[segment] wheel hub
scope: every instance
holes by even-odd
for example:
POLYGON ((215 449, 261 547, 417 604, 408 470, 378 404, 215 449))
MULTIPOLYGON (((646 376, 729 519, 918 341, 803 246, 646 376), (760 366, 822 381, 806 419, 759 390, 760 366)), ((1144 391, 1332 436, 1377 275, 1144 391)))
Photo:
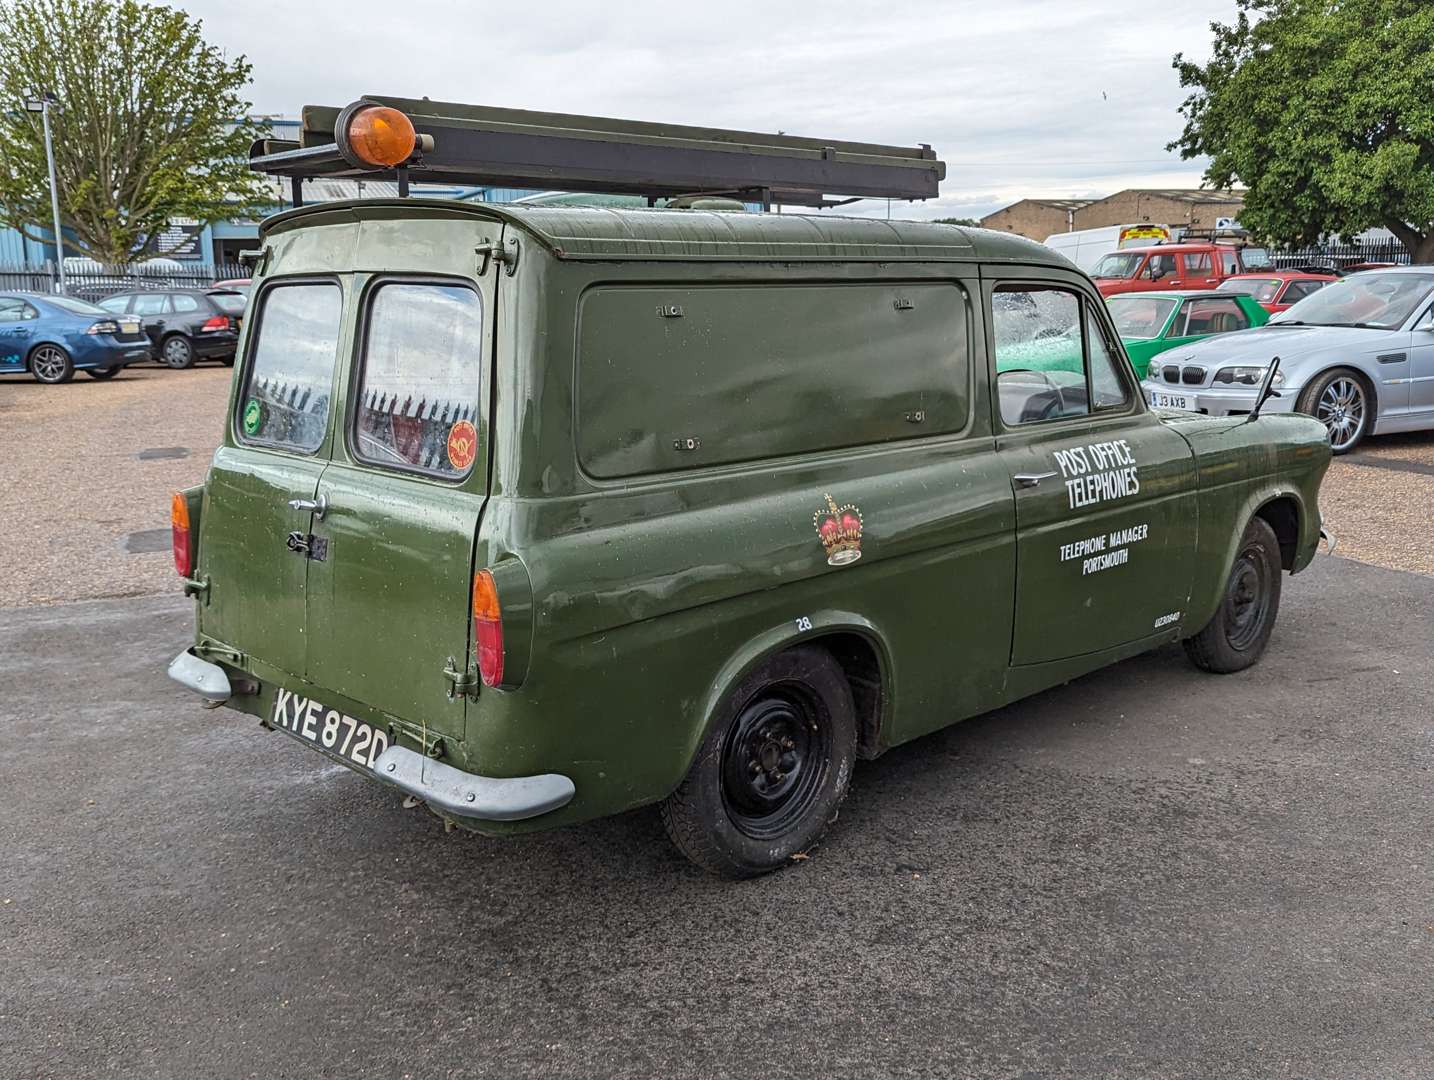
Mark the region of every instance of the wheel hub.
POLYGON ((816 793, 827 752, 827 729, 818 723, 814 705, 797 695, 777 692, 754 699, 739 713, 725 741, 721 789, 730 819, 744 832, 761 840, 781 835, 809 806, 816 793))

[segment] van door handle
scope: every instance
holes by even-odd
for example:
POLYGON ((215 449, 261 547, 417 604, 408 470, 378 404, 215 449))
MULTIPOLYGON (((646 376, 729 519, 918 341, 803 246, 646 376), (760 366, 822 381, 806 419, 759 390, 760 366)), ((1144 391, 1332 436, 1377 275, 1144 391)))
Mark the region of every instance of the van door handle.
POLYGON ((322 520, 325 516, 328 504, 325 495, 321 494, 316 500, 304 499, 290 499, 287 504, 296 511, 308 511, 313 512, 318 520, 322 520))
POLYGON ((1040 473, 1028 473, 1014 474, 1013 479, 1017 486, 1025 488, 1035 487, 1044 480, 1058 476, 1056 471, 1040 473))

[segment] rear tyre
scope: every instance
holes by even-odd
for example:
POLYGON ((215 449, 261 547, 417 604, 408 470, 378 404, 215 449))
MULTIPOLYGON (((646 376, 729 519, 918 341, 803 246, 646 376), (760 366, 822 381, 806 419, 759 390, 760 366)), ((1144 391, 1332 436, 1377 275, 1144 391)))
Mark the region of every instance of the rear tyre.
POLYGON ((56 384, 67 382, 72 379, 75 371, 72 358, 61 346, 50 344, 41 344, 34 349, 30 357, 30 371, 34 378, 41 383, 56 384))
POLYGON ((173 369, 187 369, 192 367, 195 361, 194 350, 188 339, 182 335, 176 334, 165 339, 161 346, 161 360, 169 367, 173 369))
POLYGON ((231 367, 235 364, 235 356, 233 354, 219 358, 222 366, 231 367))
POLYGON ((109 368, 101 368, 85 369, 85 373, 92 378, 99 380, 106 380, 112 378, 122 370, 118 367, 111 367, 109 368))
POLYGON ((1279 542, 1271 526, 1262 518, 1254 517, 1246 527, 1218 609, 1208 625, 1197 634, 1183 642, 1188 657, 1198 668, 1215 673, 1231 673, 1246 669, 1258 661, 1266 648, 1277 618, 1282 584, 1282 568, 1279 542))
POLYGON ((1359 374, 1349 369, 1335 369, 1325 373, 1304 389, 1297 402, 1296 410, 1315 417, 1325 424, 1333 453, 1337 455, 1348 453, 1363 440, 1373 421, 1373 399, 1366 382, 1359 374))
POLYGON ((719 709, 714 723, 681 785, 659 806, 663 822, 674 845, 696 865, 728 878, 753 877, 779 868, 814 845, 835 818, 847 791, 856 752, 855 710, 850 688, 839 665, 825 649, 804 645, 775 656, 741 682, 719 709))

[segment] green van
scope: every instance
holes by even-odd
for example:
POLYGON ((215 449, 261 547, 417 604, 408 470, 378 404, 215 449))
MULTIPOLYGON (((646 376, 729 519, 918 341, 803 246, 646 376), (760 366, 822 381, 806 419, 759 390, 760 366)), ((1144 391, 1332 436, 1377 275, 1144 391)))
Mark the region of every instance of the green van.
POLYGON ((1208 671, 1239 671, 1260 657, 1276 620, 1282 577, 1310 563, 1322 532, 1316 494, 1331 457, 1323 425, 1300 414, 1223 418, 1151 410, 1143 399, 1100 295, 1086 276, 1041 245, 1012 236, 928 223, 736 212, 518 207, 403 198, 309 205, 267 220, 223 438, 204 485, 175 495, 175 560, 197 608, 197 640, 169 668, 177 681, 425 804, 445 821, 495 836, 545 829, 655 803, 675 844, 703 868, 734 877, 768 872, 809 850, 836 816, 857 760, 1174 640, 1208 671), (1038 309, 1080 326, 1080 370, 1061 379, 995 361, 1028 334, 1038 309))

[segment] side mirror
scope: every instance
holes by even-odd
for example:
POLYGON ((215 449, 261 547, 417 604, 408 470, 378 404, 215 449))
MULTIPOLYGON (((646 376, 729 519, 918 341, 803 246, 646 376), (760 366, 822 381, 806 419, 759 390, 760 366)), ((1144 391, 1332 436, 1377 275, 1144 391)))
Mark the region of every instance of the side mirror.
POLYGON ((1253 420, 1258 418, 1265 402, 1272 397, 1280 396, 1273 388, 1273 382, 1280 365, 1280 359, 1277 355, 1272 360, 1267 369, 1258 394, 1255 405, 1250 414, 1249 420, 1253 420))

